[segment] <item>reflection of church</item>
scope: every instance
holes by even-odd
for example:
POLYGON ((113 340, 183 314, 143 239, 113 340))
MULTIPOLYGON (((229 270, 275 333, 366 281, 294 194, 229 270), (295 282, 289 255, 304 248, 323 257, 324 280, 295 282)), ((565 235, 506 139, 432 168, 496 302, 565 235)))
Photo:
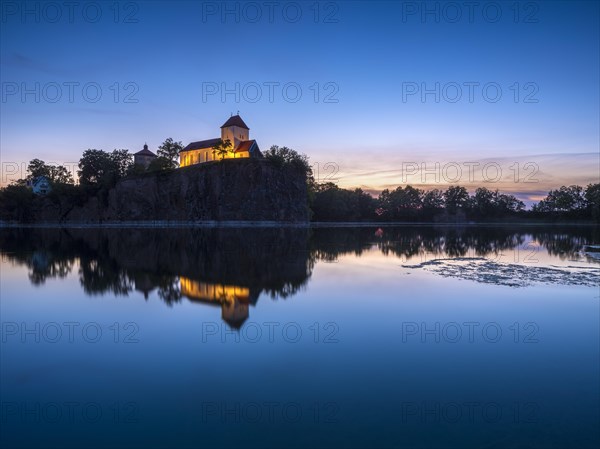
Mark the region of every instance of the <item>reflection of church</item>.
POLYGON ((238 286, 218 284, 211 283, 193 280, 184 277, 180 277, 180 282, 181 294, 193 302, 199 302, 211 305, 220 306, 222 313, 222 319, 226 322, 233 328, 239 329, 249 316, 249 305, 255 305, 259 296, 259 291, 253 292, 250 288, 238 286))

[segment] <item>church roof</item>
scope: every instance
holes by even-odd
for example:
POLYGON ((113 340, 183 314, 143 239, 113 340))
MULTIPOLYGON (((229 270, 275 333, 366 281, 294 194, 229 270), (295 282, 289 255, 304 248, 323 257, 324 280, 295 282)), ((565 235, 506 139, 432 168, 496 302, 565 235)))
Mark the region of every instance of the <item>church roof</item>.
POLYGON ((249 153, 253 148, 251 147, 256 147, 257 150, 259 148, 258 147, 255 140, 247 140, 249 141, 244 141, 240 142, 240 143, 236 149, 236 152, 244 152, 248 151, 249 153))
POLYGON ((215 145, 219 143, 221 139, 219 138, 215 138, 213 139, 209 139, 200 141, 192 142, 180 151, 185 151, 196 150, 206 148, 211 148, 215 145))
POLYGON ((144 145, 144 148, 133 155, 149 156, 158 157, 153 152, 149 150, 147 145, 144 145))
POLYGON ((221 127, 222 128, 233 126, 235 126, 249 130, 249 128, 241 118, 239 115, 234 115, 229 118, 221 127))

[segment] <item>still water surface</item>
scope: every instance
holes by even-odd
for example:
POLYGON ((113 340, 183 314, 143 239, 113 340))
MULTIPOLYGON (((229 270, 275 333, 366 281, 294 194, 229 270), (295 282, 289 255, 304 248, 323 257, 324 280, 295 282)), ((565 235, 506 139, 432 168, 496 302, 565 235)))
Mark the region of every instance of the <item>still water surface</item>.
POLYGON ((386 227, 361 228, 93 229, 0 229, 1 272, 0 299, 2 334, 0 364, 2 447, 493 447, 599 447, 600 234, 597 228, 518 227, 386 227))

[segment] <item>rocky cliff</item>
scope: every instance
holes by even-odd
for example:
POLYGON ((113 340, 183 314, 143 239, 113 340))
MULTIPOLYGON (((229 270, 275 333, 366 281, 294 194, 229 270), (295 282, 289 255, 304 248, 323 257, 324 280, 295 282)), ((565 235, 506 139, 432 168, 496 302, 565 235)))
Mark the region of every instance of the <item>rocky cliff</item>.
POLYGON ((167 172, 151 173, 119 181, 116 186, 89 199, 83 205, 75 205, 64 198, 44 198, 37 202, 34 214, 35 222, 93 223, 147 221, 276 221, 298 222, 308 221, 309 215, 305 175, 293 167, 287 166, 279 167, 266 160, 240 159, 191 166, 167 172))

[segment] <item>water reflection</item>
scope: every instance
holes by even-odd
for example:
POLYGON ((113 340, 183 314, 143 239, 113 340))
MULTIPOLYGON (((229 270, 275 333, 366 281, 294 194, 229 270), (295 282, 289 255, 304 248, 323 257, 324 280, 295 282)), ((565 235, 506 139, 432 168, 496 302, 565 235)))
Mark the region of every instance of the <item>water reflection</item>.
POLYGON ((273 299, 291 297, 308 283, 316 261, 335 262, 340 257, 351 254, 360 257, 373 250, 405 260, 423 262, 424 257, 462 258, 466 256, 496 258, 505 251, 513 250, 528 241, 545 250, 548 256, 564 261, 580 257, 587 246, 599 242, 598 228, 588 227, 539 227, 522 229, 511 227, 396 227, 328 228, 306 229, 299 228, 153 229, 6 229, 0 230, 0 250, 3 256, 14 263, 28 266, 30 283, 40 285, 50 278, 65 278, 77 267, 81 286, 87 295, 110 294, 123 297, 134 291, 141 292, 147 300, 153 291, 168 307, 185 299, 194 303, 206 304, 221 308, 223 318, 231 327, 238 328, 249 318, 250 309, 263 294, 273 299))
POLYGON ((255 289, 251 292, 250 288, 240 286, 217 284, 198 281, 183 277, 180 278, 181 293, 191 301, 213 305, 221 307, 222 315, 222 319, 234 328, 240 328, 249 316, 249 305, 255 305, 260 294, 259 290, 255 289))

